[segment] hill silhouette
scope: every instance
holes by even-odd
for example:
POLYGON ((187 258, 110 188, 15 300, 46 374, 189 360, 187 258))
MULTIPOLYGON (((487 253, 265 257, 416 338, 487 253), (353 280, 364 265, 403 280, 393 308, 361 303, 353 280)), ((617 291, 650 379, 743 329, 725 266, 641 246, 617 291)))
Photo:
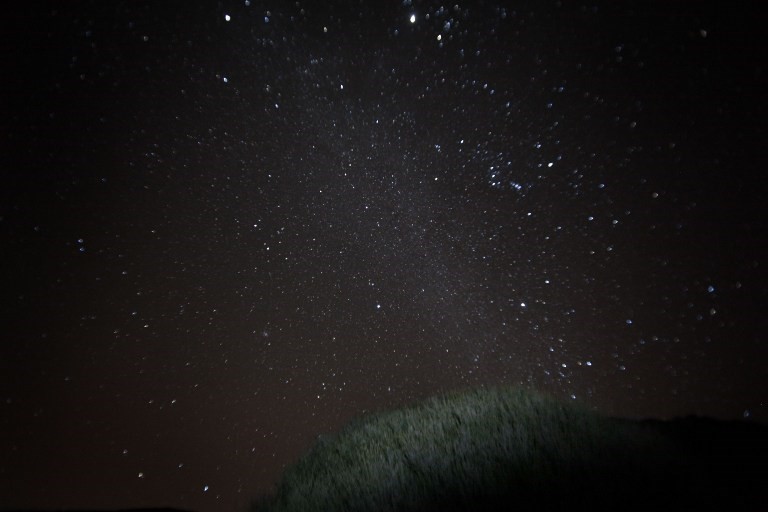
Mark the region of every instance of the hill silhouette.
MULTIPOLYGON (((461 511, 484 512, 540 510, 691 510, 766 510, 768 502, 763 495, 767 482, 764 462, 768 459, 768 427, 756 423, 691 417, 668 421, 619 419, 602 416, 577 405, 516 388, 490 388, 438 396, 409 407, 355 419, 336 435, 320 437, 312 448, 285 472, 274 494, 253 500, 249 512, 406 512, 461 511)), ((144 508, 120 512, 185 512, 166 508, 144 508)))
POLYGON ((580 407, 519 389, 493 388, 436 397, 414 406, 358 419, 334 436, 320 438, 312 449, 286 472, 274 495, 255 500, 250 512, 369 511, 427 512, 436 511, 579 510, 764 510, 767 502, 759 500, 766 481, 763 470, 768 452, 768 427, 746 422, 726 422, 694 417, 671 421, 637 421, 604 417, 580 407))

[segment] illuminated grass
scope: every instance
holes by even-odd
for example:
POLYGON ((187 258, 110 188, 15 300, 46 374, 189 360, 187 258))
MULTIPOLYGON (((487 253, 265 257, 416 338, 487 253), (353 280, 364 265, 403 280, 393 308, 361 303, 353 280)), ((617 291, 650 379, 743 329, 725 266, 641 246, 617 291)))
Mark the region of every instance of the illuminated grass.
POLYGON ((672 451, 668 439, 657 431, 639 424, 601 417, 582 408, 518 389, 497 388, 471 391, 433 398, 415 406, 357 420, 333 437, 321 439, 299 462, 287 470, 275 496, 253 504, 253 512, 485 510, 510 510, 522 507, 609 507, 616 504, 639 503, 654 499, 650 489, 662 490, 666 475, 651 468, 665 467, 672 451))

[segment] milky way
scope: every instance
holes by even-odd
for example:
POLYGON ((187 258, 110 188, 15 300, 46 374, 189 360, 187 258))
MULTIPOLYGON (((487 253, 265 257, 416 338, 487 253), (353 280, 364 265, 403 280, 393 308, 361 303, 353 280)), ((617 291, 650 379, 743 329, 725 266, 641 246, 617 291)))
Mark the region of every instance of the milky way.
POLYGON ((441 4, 440 2, 246 3, 230 1, 156 6, 148 3, 45 7, 11 16, 18 29, 3 34, 11 51, 6 60, 0 225, 5 288, 0 402, 0 491, 0 502, 22 508, 177 506, 203 511, 242 509, 253 496, 266 491, 319 434, 330 433, 357 415, 409 403, 435 393, 480 385, 511 384, 537 389, 611 415, 666 418, 691 414, 765 422, 766 232, 761 144, 765 142, 765 70, 757 51, 764 37, 744 3, 720 12, 701 3, 602 2, 568 5, 546 2, 441 4))

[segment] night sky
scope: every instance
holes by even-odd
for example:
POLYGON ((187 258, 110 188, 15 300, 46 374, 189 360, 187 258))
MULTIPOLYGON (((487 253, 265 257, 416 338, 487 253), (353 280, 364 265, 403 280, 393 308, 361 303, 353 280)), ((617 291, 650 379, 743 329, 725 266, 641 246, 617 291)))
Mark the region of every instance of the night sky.
POLYGON ((768 259, 765 169, 768 76, 762 55, 767 36, 750 3, 685 1, 567 2, 289 1, 93 2, 25 3, 4 15, 0 88, 0 238, 2 278, 0 365, 0 507, 41 508, 172 506, 207 512, 241 510, 320 436, 367 412, 400 406, 440 392, 490 384, 510 384, 540 390, 614 416, 668 418, 692 414, 768 423, 768 259))

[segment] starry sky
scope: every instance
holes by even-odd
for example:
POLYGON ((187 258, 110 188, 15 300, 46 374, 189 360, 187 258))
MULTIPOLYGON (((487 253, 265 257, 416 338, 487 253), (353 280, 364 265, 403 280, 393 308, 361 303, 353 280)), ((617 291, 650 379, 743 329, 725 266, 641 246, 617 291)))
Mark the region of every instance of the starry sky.
POLYGON ((7 13, 2 35, 0 231, 3 303, 0 319, 0 504, 17 508, 114 508, 169 505, 207 512, 242 510, 253 496, 269 491, 284 469, 317 439, 364 413, 408 404, 436 393, 482 385, 511 384, 544 391, 612 416, 667 418, 692 414, 768 422, 767 273, 765 157, 767 74, 759 50, 767 38, 750 2, 384 1, 263 2, 259 0, 102 2, 94 1, 28 3, 7 13))

